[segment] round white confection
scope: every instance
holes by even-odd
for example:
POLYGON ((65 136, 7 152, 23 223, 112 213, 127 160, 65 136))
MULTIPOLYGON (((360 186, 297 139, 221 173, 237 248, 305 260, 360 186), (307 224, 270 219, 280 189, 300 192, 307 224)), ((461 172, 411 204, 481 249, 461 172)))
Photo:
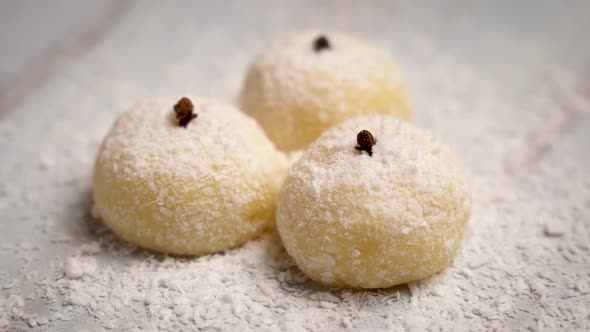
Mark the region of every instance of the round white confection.
POLYGON ((96 211, 110 228, 121 237, 148 249, 168 253, 193 255, 217 252, 239 245, 255 237, 273 222, 278 190, 286 162, 283 155, 276 150, 255 121, 231 106, 210 100, 190 97, 197 115, 185 128, 178 125, 173 108, 178 99, 171 98, 139 103, 119 117, 105 138, 96 160, 94 178, 94 195, 96 211))
POLYGON ((324 133, 292 168, 280 193, 277 211, 277 227, 286 248, 297 264, 310 278, 329 286, 360 288, 383 288, 424 278, 444 268, 458 249, 470 215, 471 198, 462 173, 450 151, 430 135, 390 116, 370 115, 348 120, 324 133), (378 142, 372 147, 372 155, 355 149, 357 133, 364 129, 371 132, 378 142))
POLYGON ((275 42, 255 58, 249 69, 241 94, 241 104, 243 110, 258 120, 269 137, 279 149, 290 151, 305 148, 318 137, 326 129, 348 118, 364 114, 378 113, 394 115, 406 120, 411 118, 405 83, 396 65, 386 52, 366 41, 342 34, 332 33, 305 32, 288 36, 275 42), (316 51, 313 46, 317 38, 322 36, 327 39, 330 47, 316 51))

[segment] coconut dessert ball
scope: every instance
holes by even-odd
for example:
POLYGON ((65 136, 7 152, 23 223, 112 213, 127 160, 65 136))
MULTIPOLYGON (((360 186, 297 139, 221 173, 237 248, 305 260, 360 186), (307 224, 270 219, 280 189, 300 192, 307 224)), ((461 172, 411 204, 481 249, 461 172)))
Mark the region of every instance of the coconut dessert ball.
POLYGON ((107 225, 122 238, 146 248, 165 253, 195 255, 217 252, 237 246, 255 237, 274 221, 276 198, 286 161, 267 138, 255 121, 233 107, 215 101, 192 97, 179 99, 163 99, 139 103, 119 117, 102 143, 95 165, 94 188, 95 209, 107 225))
POLYGON ((463 175, 450 151, 433 137, 391 116, 371 115, 348 120, 325 132, 292 168, 279 196, 277 212, 277 228, 287 250, 301 270, 311 278, 328 286, 359 288, 383 288, 424 278, 444 268, 450 261, 458 249, 470 215, 471 199, 463 175))
POLYGON ((366 41, 342 34, 332 33, 305 32, 284 37, 271 45, 255 58, 249 69, 241 94, 241 105, 243 110, 257 119, 276 146, 282 150, 289 151, 305 148, 319 136, 324 130, 350 117, 373 113, 391 114, 405 120, 410 119, 411 113, 408 103, 406 84, 389 54, 366 41))

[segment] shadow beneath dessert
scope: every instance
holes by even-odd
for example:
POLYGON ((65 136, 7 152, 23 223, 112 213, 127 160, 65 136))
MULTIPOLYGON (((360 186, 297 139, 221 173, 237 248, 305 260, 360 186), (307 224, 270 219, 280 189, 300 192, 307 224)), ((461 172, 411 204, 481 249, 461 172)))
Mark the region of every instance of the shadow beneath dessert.
POLYGON ((98 218, 94 216, 92 212, 93 206, 92 188, 83 189, 83 194, 78 195, 72 208, 71 214, 74 218, 66 218, 70 221, 66 226, 66 231, 70 236, 71 244, 78 245, 82 248, 89 245, 99 246, 100 250, 95 254, 114 257, 121 257, 128 256, 143 259, 155 256, 164 256, 164 255, 146 250, 124 240, 120 238, 111 230, 98 218))
POLYGON ((283 245, 277 231, 273 228, 256 240, 261 243, 265 249, 262 251, 264 256, 262 260, 269 269, 274 271, 274 275, 270 277, 281 284, 286 293, 295 294, 302 294, 307 298, 313 301, 325 301, 326 293, 331 294, 341 300, 347 298, 360 300, 367 296, 384 295, 396 295, 398 292, 400 297, 406 297, 411 294, 407 283, 384 289, 359 289, 345 288, 343 289, 327 287, 309 278, 298 268, 293 260, 288 254, 283 245))
POLYGON ((251 283, 254 288, 263 288, 265 283, 278 283, 280 292, 286 296, 296 296, 306 301, 338 303, 344 301, 361 305, 366 302, 366 298, 379 296, 389 301, 409 296, 410 292, 407 283, 386 289, 337 289, 324 286, 308 278, 295 264, 284 248, 278 233, 274 228, 266 231, 257 238, 242 245, 220 253, 198 256, 185 256, 160 253, 141 248, 120 238, 92 213, 93 201, 91 188, 86 188, 83 195, 79 195, 73 207, 73 214, 80 217, 69 219, 73 221, 65 226, 72 245, 77 246, 82 253, 89 244, 98 247, 93 254, 99 257, 103 257, 105 263, 114 266, 121 262, 137 262, 150 261, 156 269, 159 263, 169 264, 170 259, 178 263, 198 264, 202 261, 225 256, 229 259, 233 256, 247 257, 249 261, 241 264, 237 268, 242 269, 246 274, 253 264, 261 274, 256 278, 247 277, 244 282, 251 283))

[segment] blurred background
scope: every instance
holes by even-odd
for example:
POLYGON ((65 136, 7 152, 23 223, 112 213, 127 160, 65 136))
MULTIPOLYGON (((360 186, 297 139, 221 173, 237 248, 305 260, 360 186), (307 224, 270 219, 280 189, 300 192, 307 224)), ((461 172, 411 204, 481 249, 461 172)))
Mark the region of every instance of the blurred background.
POLYGON ((368 36, 393 50, 399 61, 405 61, 404 43, 424 41, 430 47, 441 47, 454 57, 483 72, 511 82, 521 83, 532 71, 557 64, 579 70, 582 76, 590 77, 587 33, 590 29, 590 3, 586 1, 557 2, 553 1, 455 1, 447 2, 429 1, 417 3, 397 1, 252 1, 247 3, 240 1, 181 1, 151 2, 126 0, 76 1, 68 0, 34 1, 1 0, 0 6, 0 105, 3 113, 15 107, 62 68, 89 52, 94 52, 89 71, 117 72, 126 77, 125 82, 142 82, 135 88, 147 91, 162 88, 162 80, 167 79, 168 89, 174 91, 178 88, 169 75, 185 75, 183 87, 199 85, 210 86, 205 94, 217 95, 227 88, 204 83, 201 78, 228 78, 228 71, 241 66, 250 52, 257 50, 272 37, 282 32, 306 28, 325 28, 368 36))

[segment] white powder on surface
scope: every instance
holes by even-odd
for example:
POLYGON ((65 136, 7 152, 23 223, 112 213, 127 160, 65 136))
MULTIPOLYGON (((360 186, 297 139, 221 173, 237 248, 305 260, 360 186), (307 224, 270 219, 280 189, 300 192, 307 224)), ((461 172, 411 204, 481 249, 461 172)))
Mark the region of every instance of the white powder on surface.
POLYGON ((96 262, 94 258, 90 257, 80 258, 75 257, 71 257, 66 260, 64 266, 64 273, 67 278, 72 279, 79 279, 86 275, 90 275, 96 272, 96 262))
MULTIPOLYGON (((240 55, 225 73, 203 64, 202 53, 211 58, 233 51, 214 29, 184 52, 188 40, 194 40, 193 11, 187 11, 186 21, 178 19, 167 5, 141 7, 114 36, 82 62, 70 65, 19 110, 0 120, 0 149, 8 158, 1 163, 0 208, 3 239, 0 249, 3 268, 0 272, 0 330, 101 331, 167 330, 171 331, 218 330, 409 331, 514 330, 590 330, 590 286, 590 182, 586 146, 588 141, 587 82, 579 82, 567 70, 552 78, 512 83, 523 88, 509 91, 494 82, 504 75, 499 70, 489 77, 416 34, 401 37, 398 58, 410 80, 418 126, 425 127, 450 145, 472 180, 473 213, 462 247, 450 267, 429 279, 391 289, 372 291, 330 290, 307 280, 287 255, 274 232, 226 253, 193 258, 170 257, 146 252, 121 241, 90 215, 91 171, 98 145, 121 106, 148 95, 176 93, 194 84, 213 96, 234 97, 236 92, 224 85, 243 73, 248 55, 240 55), (149 25, 169 16, 176 18, 178 33, 171 36, 158 25, 149 25), (161 59, 192 71, 163 72, 149 61, 161 59), (46 112, 39 112, 39 102, 46 102, 46 112), (198 72, 209 79, 196 82, 198 72), (154 39, 165 44, 154 48, 154 39), (216 76, 226 76, 217 81, 208 81, 216 76)), ((503 46, 516 52, 518 43, 505 40, 503 46)), ((366 19, 367 13, 359 11, 357 20, 366 19)))

